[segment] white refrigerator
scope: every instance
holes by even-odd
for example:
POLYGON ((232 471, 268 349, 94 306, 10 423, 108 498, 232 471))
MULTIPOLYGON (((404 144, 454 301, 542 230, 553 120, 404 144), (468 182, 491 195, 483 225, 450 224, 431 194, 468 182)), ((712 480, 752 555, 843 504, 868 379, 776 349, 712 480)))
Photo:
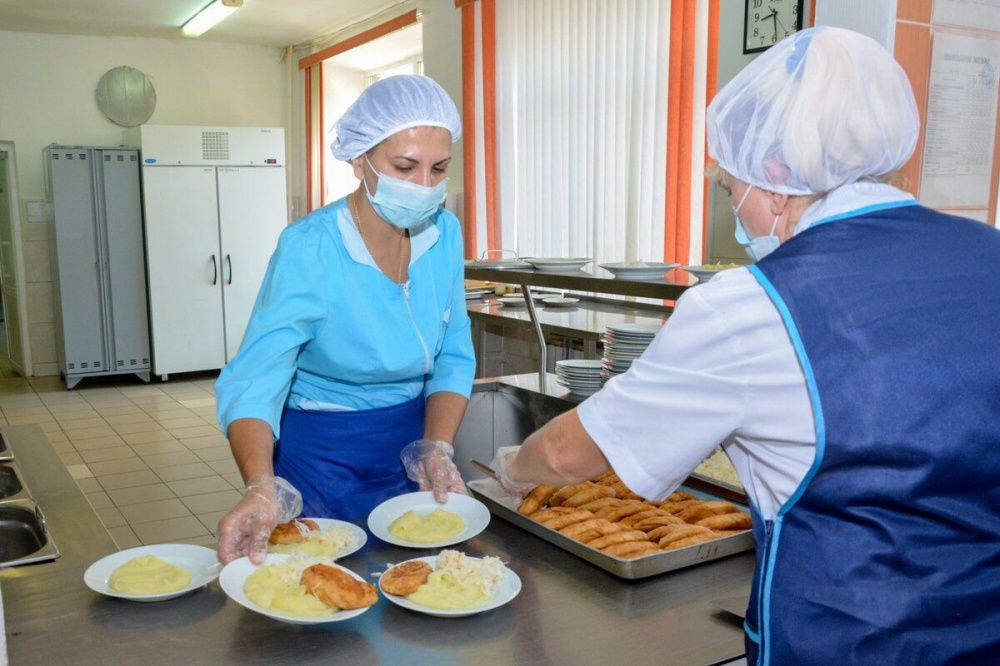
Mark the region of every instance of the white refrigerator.
POLYGON ((237 353, 269 259, 288 220, 283 130, 279 128, 235 128, 145 125, 126 132, 127 141, 141 149, 143 202, 149 297, 153 373, 165 378, 170 374, 222 368, 237 353))

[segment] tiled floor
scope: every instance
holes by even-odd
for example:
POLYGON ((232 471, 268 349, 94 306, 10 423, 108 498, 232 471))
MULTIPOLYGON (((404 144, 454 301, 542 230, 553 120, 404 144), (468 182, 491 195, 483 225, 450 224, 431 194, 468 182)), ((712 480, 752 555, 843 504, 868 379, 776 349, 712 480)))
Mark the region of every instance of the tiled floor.
POLYGON ((0 425, 39 424, 120 548, 167 541, 215 546, 218 520, 240 497, 242 482, 228 445, 215 420, 214 373, 146 385, 134 377, 119 378, 115 381, 85 380, 69 392, 58 377, 21 378, 0 377, 0 425))

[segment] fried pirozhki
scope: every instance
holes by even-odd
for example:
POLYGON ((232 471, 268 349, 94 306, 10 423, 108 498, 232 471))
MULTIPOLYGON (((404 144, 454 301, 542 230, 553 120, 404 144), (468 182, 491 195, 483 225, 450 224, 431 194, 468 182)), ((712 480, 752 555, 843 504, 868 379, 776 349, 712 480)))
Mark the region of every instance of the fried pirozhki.
POLYGON ((741 530, 750 529, 752 525, 752 520, 750 514, 740 511, 737 512, 715 515, 698 520, 695 524, 707 527, 714 530, 724 531, 741 530))
POLYGON ((326 605, 340 609, 347 610, 367 607, 375 604, 378 598, 375 586, 359 580, 339 569, 325 564, 317 564, 304 569, 300 581, 307 591, 326 605))
POLYGON ((713 532, 707 528, 695 525, 681 526, 664 536, 658 541, 658 545, 662 548, 667 548, 673 543, 679 541, 695 536, 713 535, 713 532))
POLYGON ((428 563, 420 561, 410 561, 396 566, 383 573, 380 579, 381 587, 386 593, 399 596, 406 596, 415 592, 421 586, 426 583, 433 569, 428 563))
POLYGON ((587 545, 597 549, 603 549, 614 544, 632 541, 649 541, 646 533, 636 530, 625 530, 606 535, 591 541, 587 545))
POLYGON ((705 501, 688 507, 684 510, 675 514, 684 521, 694 523, 711 516, 738 512, 739 508, 729 502, 721 501, 705 501))
POLYGON ((570 507, 550 507, 548 508, 539 510, 529 515, 529 517, 538 522, 542 522, 547 519, 554 516, 572 512, 572 511, 576 510, 570 507))
POLYGON ((614 497, 605 497, 603 498, 594 500, 578 507, 578 508, 591 511, 596 513, 599 510, 609 507, 614 507, 621 506, 624 501, 614 497))
POLYGON ((517 510, 521 515, 529 515, 536 511, 546 504, 550 498, 558 489, 557 487, 543 485, 539 485, 529 492, 524 498, 517 510))
POLYGON ((556 516, 543 521, 543 524, 553 529, 558 530, 578 522, 595 517, 593 513, 588 511, 579 510, 556 516))
POLYGON ((674 550, 712 540, 718 538, 716 534, 709 532, 711 533, 691 536, 686 538, 669 543, 664 549, 667 550, 674 550))
POLYGON ((634 541, 630 542, 625 542, 608 546, 603 549, 604 552, 614 556, 630 559, 644 555, 655 553, 660 550, 656 544, 649 541, 634 541))
POLYGON ((651 507, 640 502, 633 502, 635 503, 630 503, 611 511, 605 516, 610 522, 618 522, 629 516, 637 514, 651 509, 651 507))
POLYGON ((580 483, 562 487, 555 492, 549 499, 549 506, 560 506, 570 497, 582 490, 596 486, 588 481, 580 483))
POLYGON ((579 491, 568 498, 563 502, 563 506, 577 507, 602 498, 613 498, 614 492, 610 487, 595 485, 579 491))
POLYGON ((564 534, 572 538, 585 542, 597 537, 622 531, 623 527, 621 525, 613 523, 601 518, 593 518, 570 525, 560 530, 564 534))
POLYGON ((305 533, 309 531, 317 531, 320 529, 318 524, 313 520, 306 518, 301 518, 279 524, 273 529, 269 538, 269 543, 274 544, 292 544, 305 542, 305 533))
POLYGON ((645 518, 631 524, 633 528, 648 532, 659 527, 670 525, 685 525, 684 521, 672 515, 659 515, 645 518))

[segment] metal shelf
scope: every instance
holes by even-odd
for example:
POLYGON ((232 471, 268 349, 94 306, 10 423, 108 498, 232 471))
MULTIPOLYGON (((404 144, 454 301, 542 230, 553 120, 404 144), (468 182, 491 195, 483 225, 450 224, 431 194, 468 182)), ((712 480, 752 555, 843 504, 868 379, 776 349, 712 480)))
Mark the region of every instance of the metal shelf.
POLYGON ((561 273, 522 269, 506 269, 465 267, 465 279, 499 282, 529 286, 545 287, 599 293, 670 300, 677 300, 685 290, 697 283, 694 278, 690 278, 688 283, 675 283, 664 280, 648 281, 627 280, 583 270, 571 272, 561 273))

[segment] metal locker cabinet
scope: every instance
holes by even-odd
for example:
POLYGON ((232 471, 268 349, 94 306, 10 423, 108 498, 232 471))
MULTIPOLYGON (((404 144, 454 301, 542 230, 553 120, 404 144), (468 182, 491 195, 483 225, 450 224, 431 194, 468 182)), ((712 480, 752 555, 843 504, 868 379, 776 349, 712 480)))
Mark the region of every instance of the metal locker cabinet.
POLYGON ((101 162, 103 181, 103 206, 107 233, 105 234, 106 256, 105 264, 110 306, 109 361, 114 369, 121 371, 140 371, 149 369, 149 336, 145 280, 145 270, 138 158, 137 150, 103 150, 101 162))
POLYGON ((104 308, 99 267, 100 258, 97 231, 97 211, 93 188, 93 151, 80 148, 53 148, 47 150, 54 217, 54 233, 52 269, 58 286, 56 308, 61 315, 61 326, 57 326, 58 359, 69 389, 80 380, 74 376, 107 369, 104 308))

